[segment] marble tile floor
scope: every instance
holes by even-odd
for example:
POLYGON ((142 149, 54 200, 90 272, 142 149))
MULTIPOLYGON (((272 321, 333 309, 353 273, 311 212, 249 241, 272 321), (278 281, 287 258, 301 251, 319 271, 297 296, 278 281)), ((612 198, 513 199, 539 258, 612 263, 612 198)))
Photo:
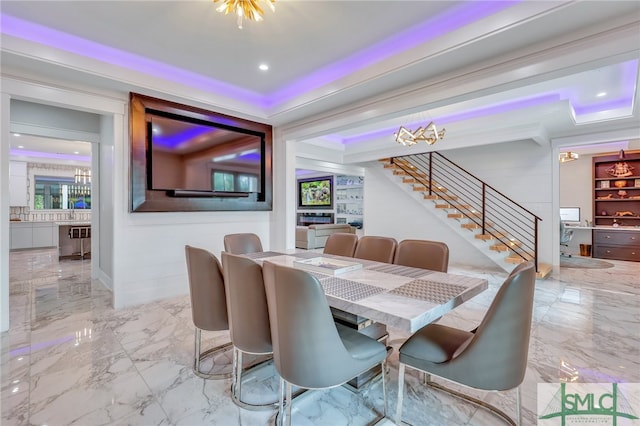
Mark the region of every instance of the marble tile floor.
MULTIPOLYGON (((251 411, 240 409, 230 400, 230 380, 203 380, 192 373, 193 329, 188 295, 115 311, 111 307, 111 292, 90 278, 90 260, 67 260, 58 262, 56 249, 10 252, 10 305, 11 329, 0 336, 1 380, 0 421, 1 425, 266 425, 273 422, 273 411, 251 411)), ((640 263, 611 261, 616 265, 608 269, 576 269, 562 268, 537 284, 528 368, 522 390, 524 425, 536 424, 537 384, 565 381, 590 382, 640 382, 640 263)), ((297 425, 357 425, 370 423, 382 406, 381 384, 379 380, 357 396, 342 388, 310 393, 294 403, 293 423, 297 425)), ((495 416, 474 406, 422 386, 417 373, 409 372, 402 421, 415 425, 486 425, 503 424, 495 416)), ((442 318, 439 322, 470 329, 478 323, 506 274, 498 270, 479 271, 452 264, 450 272, 486 277, 490 284, 488 290, 442 318)), ((278 384, 271 366, 267 365, 243 387, 245 399, 253 401, 275 396, 278 384)), ((379 424, 391 425, 397 393, 397 351, 390 356, 388 386, 389 418, 379 424)), ((514 413, 514 392, 486 393, 465 389, 469 393, 496 404, 509 413, 514 413)), ((219 344, 229 337, 224 333, 204 333, 206 345, 219 344)), ((397 330, 390 330, 390 343, 397 348, 408 334, 397 330)))

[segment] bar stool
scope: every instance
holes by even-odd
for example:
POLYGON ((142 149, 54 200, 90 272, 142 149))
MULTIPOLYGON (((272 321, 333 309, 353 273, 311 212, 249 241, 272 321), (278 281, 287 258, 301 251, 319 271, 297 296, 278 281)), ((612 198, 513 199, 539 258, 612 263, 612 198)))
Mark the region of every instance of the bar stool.
POLYGON ((87 238, 91 238, 91 226, 78 226, 74 227, 71 227, 69 231, 69 239, 80 239, 80 258, 84 260, 84 257, 87 252, 84 251, 84 240, 87 238))

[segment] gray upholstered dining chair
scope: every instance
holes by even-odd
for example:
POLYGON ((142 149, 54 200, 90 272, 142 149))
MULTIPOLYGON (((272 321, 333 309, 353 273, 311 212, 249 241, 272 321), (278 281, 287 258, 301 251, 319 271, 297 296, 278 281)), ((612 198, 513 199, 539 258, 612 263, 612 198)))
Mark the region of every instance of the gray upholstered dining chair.
POLYGON ((357 234, 347 233, 334 233, 329 235, 324 248, 323 253, 348 257, 353 257, 358 240, 357 234))
POLYGON ((400 242, 397 246, 393 264, 426 269, 442 272, 447 272, 449 260, 449 250, 447 245, 443 242, 424 240, 407 239, 400 242))
POLYGON ((260 239, 256 234, 250 233, 236 233, 234 234, 228 234, 224 236, 224 245, 225 251, 234 254, 247 254, 260 252, 264 251, 260 239))
POLYGON ((396 423, 400 425, 402 411, 405 365, 427 374, 427 384, 490 410, 511 424, 520 424, 521 420, 519 387, 523 380, 526 371, 535 285, 535 270, 532 262, 527 262, 517 266, 507 278, 499 290, 479 326, 471 332, 438 324, 430 324, 417 331, 399 349, 399 382, 396 423), (431 381, 430 374, 477 389, 496 391, 516 389, 516 423, 505 412, 490 404, 431 381))
POLYGON ((231 341, 201 352, 202 331, 223 331, 229 329, 223 273, 222 268, 217 258, 207 250, 186 245, 185 250, 191 303, 192 319, 195 327, 194 364, 193 368, 196 375, 208 379, 221 379, 231 377, 231 372, 219 373, 208 373, 201 371, 200 366, 202 360, 209 356, 213 357, 223 351, 231 348, 231 341))
POLYGON ((359 238, 354 255, 355 258, 377 261, 387 263, 393 263, 397 242, 394 238, 378 236, 364 236, 359 238))
POLYGON ((234 347, 234 363, 232 387, 232 400, 241 407, 251 409, 269 409, 277 407, 277 398, 272 402, 264 404, 253 404, 242 400, 242 374, 244 367, 242 354, 265 355, 273 354, 268 310, 261 265, 248 258, 223 252, 222 256, 231 341, 234 347))
POLYGON ((275 366, 281 377, 279 419, 291 424, 291 385, 307 389, 319 389, 335 387, 343 384, 362 373, 378 365, 382 366, 382 380, 384 403, 383 415, 386 415, 385 364, 387 356, 387 349, 384 344, 353 329, 334 323, 323 288, 317 278, 305 271, 264 261, 263 266, 263 273, 268 305, 275 366))

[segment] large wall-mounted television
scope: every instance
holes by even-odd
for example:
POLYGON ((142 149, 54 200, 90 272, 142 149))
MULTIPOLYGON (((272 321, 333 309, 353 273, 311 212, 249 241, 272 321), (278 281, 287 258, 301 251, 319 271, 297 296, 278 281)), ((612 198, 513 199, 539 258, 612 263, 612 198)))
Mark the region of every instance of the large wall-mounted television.
POLYGON ((264 133, 262 133, 217 123, 169 114, 158 111, 150 111, 147 131, 148 141, 147 176, 149 189, 167 191, 170 196, 179 197, 203 197, 212 196, 245 197, 253 195, 259 200, 264 199, 262 191, 264 184, 264 133))
POLYGON ((298 179, 298 207, 302 209, 333 209, 333 176, 326 176, 328 177, 323 177, 303 179, 298 179))
POLYGON ((272 211, 273 188, 272 177, 272 125, 265 124, 135 93, 130 93, 130 106, 131 173, 130 178, 131 212, 222 211, 272 211))

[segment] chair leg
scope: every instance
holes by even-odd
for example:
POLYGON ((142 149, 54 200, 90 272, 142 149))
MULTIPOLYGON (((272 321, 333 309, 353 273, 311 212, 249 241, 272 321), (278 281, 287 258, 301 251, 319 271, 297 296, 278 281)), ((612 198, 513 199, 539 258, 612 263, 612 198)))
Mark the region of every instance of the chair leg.
POLYGON ((286 382, 286 412, 287 410, 286 419, 286 426, 291 426, 292 416, 292 385, 288 382, 286 382))
POLYGON ((234 401, 240 401, 241 397, 242 370, 242 352, 240 351, 234 346, 233 352, 234 356, 233 365, 233 375, 234 373, 232 384, 232 396, 234 401))
POLYGON ((276 423, 278 426, 282 426, 284 423, 284 418, 285 412, 284 408, 285 402, 284 396, 285 392, 285 386, 284 379, 280 378, 279 401, 279 406, 277 415, 277 419, 276 423))
POLYGON ((242 400, 242 383, 243 371, 248 371, 253 367, 257 367, 269 361, 269 360, 251 364, 245 368, 243 360, 243 351, 234 346, 233 352, 234 357, 233 375, 231 393, 233 402, 240 407, 245 409, 258 411, 261 410, 270 410, 278 408, 278 400, 262 404, 254 404, 246 402, 242 400))
POLYGON ((398 393, 396 414, 395 423, 400 426, 402 422, 401 420, 403 400, 404 383, 405 367, 406 366, 402 363, 399 364, 398 381, 398 393))
MULTIPOLYGON (((495 406, 471 396, 465 394, 449 388, 442 385, 433 381, 429 380, 427 384, 431 387, 442 391, 459 398, 479 406, 493 413, 504 420, 509 424, 513 426, 519 425, 506 413, 495 406)), ((519 411, 519 404, 517 403, 516 411, 519 411)))
POLYGON ((220 345, 201 353, 201 332, 202 330, 197 327, 195 328, 194 357, 194 364, 193 369, 195 374, 199 377, 206 379, 224 379, 232 377, 232 372, 215 374, 204 373, 200 369, 201 360, 208 356, 213 355, 228 349, 232 346, 231 342, 220 345))
POLYGON ((382 380, 383 402, 383 416, 386 417, 387 415, 387 403, 386 382, 386 357, 381 364, 382 372, 381 370, 382 380))
POLYGON ((520 386, 516 387, 516 421, 518 426, 522 425, 521 401, 521 396, 520 387, 520 386))

